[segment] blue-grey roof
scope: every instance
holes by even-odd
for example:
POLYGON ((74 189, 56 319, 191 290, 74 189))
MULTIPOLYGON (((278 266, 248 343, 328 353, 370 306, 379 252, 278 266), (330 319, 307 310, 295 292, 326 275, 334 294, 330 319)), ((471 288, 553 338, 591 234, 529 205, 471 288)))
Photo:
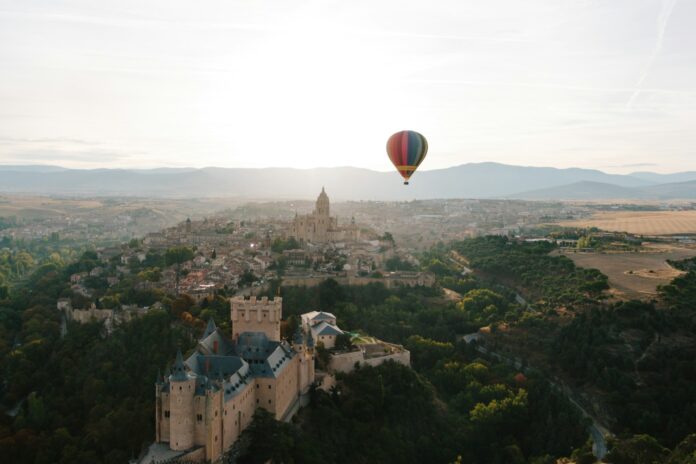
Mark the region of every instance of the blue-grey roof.
POLYGON ((235 352, 233 343, 223 336, 219 329, 215 329, 212 333, 201 339, 196 350, 205 354, 230 355, 234 354, 235 352), (217 344, 217 352, 214 350, 217 344))
POLYGON ((236 356, 206 355, 196 352, 186 360, 186 364, 191 370, 199 376, 205 376, 209 378, 216 378, 220 376, 226 377, 236 372, 242 366, 242 360, 236 356))
POLYGON ((201 336, 201 340, 205 339, 214 332, 215 332, 217 328, 214 321, 212 317, 211 317, 208 322, 207 327, 202 337, 201 336))
POLYGON ((170 377, 171 380, 178 381, 184 381, 188 379, 188 377, 186 372, 182 354, 180 348, 177 352, 175 363, 172 369, 172 374, 170 377))
POLYGON ((228 401, 236 396, 244 390, 249 384, 252 377, 252 373, 248 364, 242 360, 242 365, 238 371, 233 374, 223 382, 224 396, 224 400, 228 401))
POLYGON ((298 325, 293 337, 293 343, 299 345, 300 345, 304 343, 304 335, 303 333, 300 325, 298 325))
POLYGON ((342 330, 335 326, 326 322, 322 322, 311 329, 318 335, 337 335, 344 334, 342 330))
MULTIPOLYGON (((246 388, 253 377, 277 377, 297 353, 285 342, 272 341, 262 332, 244 332, 239 337, 236 344, 224 337, 211 320, 195 351, 184 363, 180 350, 169 380, 174 381, 195 378, 195 395, 202 395, 211 390, 216 391, 223 390, 226 401, 234 397, 246 388), (218 351, 213 350, 216 344, 218 351)), ((160 386, 162 391, 169 391, 169 383, 160 386)))

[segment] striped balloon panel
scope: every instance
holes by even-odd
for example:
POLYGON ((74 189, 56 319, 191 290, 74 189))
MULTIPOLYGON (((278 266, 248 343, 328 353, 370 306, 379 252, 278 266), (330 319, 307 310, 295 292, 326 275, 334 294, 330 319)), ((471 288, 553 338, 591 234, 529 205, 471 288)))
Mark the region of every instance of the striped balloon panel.
POLYGON ((426 156, 428 148, 427 140, 420 133, 413 131, 407 130, 393 134, 389 139, 387 143, 387 151, 390 159, 403 178, 407 181, 426 156))

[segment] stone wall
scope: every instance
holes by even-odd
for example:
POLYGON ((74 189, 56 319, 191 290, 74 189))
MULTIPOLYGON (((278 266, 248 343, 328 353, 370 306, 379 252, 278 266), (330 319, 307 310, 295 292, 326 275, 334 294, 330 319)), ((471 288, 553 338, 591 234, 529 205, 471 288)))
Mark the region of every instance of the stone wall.
POLYGON ((329 370, 333 372, 351 372, 354 368, 356 363, 363 365, 377 366, 389 360, 392 360, 406 366, 410 366, 410 352, 406 350, 384 356, 365 358, 364 353, 360 350, 337 354, 332 355, 329 365, 329 370))
POLYGON ((422 286, 432 287, 435 283, 435 278, 431 275, 427 273, 414 273, 413 275, 401 276, 370 277, 350 276, 333 276, 329 275, 321 276, 314 276, 310 275, 304 276, 299 276, 287 275, 283 277, 282 284, 288 286, 303 286, 312 287, 317 286, 326 280, 330 278, 342 285, 358 286, 362 286, 374 283, 381 283, 387 288, 396 288, 405 286, 409 287, 422 286))

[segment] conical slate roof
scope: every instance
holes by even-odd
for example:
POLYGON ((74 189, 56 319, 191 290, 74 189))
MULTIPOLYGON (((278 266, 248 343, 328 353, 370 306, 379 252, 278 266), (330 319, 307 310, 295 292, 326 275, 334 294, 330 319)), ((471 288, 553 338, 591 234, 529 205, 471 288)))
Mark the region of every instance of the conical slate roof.
POLYGON ((215 323, 212 317, 211 317, 208 322, 207 327, 201 339, 202 340, 206 338, 214 332, 215 332, 217 328, 215 323))
POLYGON ((304 337, 300 326, 299 324, 294 334, 293 340, 293 344, 300 345, 304 343, 304 337))
POLYGON ((177 352, 176 360, 172 370, 171 380, 178 381, 184 381, 188 379, 186 372, 182 354, 180 348, 177 352))

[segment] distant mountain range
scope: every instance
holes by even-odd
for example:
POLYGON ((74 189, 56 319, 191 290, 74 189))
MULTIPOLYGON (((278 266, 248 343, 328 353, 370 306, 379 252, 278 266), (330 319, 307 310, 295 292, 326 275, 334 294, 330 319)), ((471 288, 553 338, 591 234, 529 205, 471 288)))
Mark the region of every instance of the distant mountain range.
POLYGON ((314 198, 324 185, 333 200, 401 200, 447 198, 499 198, 545 200, 651 200, 696 199, 696 172, 665 174, 639 172, 626 175, 609 174, 596 170, 574 168, 566 169, 514 166, 495 163, 472 163, 443 169, 418 172, 413 176, 411 185, 404 186, 396 172, 382 172, 350 167, 303 169, 277 168, 254 169, 236 168, 164 168, 148 170, 128 169, 68 169, 55 166, 0 166, 0 193, 79 195, 179 197, 241 197, 259 199, 293 199, 314 198))

